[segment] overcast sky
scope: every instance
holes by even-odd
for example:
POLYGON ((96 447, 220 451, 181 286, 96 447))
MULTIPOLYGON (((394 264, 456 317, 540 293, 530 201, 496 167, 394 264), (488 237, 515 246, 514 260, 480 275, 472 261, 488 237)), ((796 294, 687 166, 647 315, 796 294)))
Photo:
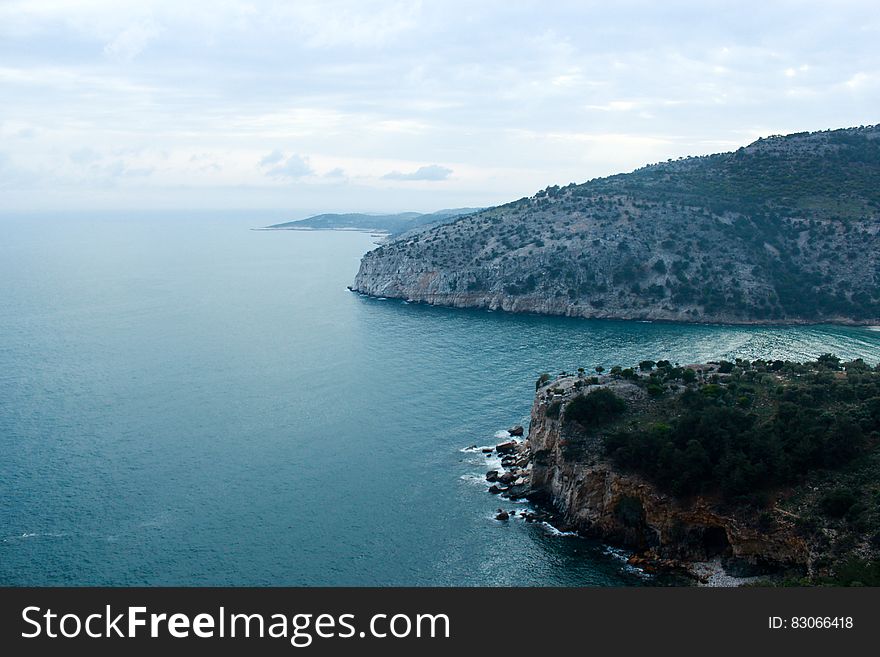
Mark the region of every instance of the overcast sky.
POLYGON ((548 185, 578 182, 672 157, 732 150, 764 135, 880 122, 880 15, 875 2, 627 2, 601 3, 548 1, 320 2, 12 0, 0 2, 0 204, 2 210, 235 208, 282 209, 292 212, 418 210, 496 204, 528 195, 548 185))

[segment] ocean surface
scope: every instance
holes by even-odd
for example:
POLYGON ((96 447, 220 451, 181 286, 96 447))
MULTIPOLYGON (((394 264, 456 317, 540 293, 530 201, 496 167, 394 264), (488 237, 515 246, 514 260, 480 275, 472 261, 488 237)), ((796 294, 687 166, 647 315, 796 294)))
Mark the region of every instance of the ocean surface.
POLYGON ((616 585, 653 583, 600 545, 518 520, 495 522, 495 508, 517 508, 486 493, 486 456, 463 448, 495 444, 506 427, 527 421, 538 373, 664 358, 685 363, 723 357, 805 358, 829 351, 846 358, 880 359, 880 331, 835 326, 755 328, 583 320, 443 309, 361 297, 348 291, 361 255, 373 246, 371 235, 348 232, 252 231, 270 221, 248 218, 105 216, 98 218, 5 218, 0 221, 0 585, 616 585))

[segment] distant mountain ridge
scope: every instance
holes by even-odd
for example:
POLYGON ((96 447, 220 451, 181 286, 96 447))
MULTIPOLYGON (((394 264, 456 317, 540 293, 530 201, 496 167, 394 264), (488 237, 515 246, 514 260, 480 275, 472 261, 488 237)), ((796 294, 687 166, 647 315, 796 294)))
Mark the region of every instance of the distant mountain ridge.
POLYGON ((827 322, 880 324, 880 125, 764 138, 733 152, 672 160, 580 184, 548 187, 533 196, 479 212, 416 234, 401 236, 364 255, 352 289, 361 293, 457 307, 473 307, 587 317, 734 323, 774 323, 827 322))
POLYGON ((445 209, 430 213, 409 212, 390 214, 347 213, 341 214, 319 214, 305 219, 272 225, 266 228, 273 229, 332 230, 350 230, 387 233, 397 235, 414 229, 445 222, 479 211, 483 208, 459 208, 457 209, 445 209))

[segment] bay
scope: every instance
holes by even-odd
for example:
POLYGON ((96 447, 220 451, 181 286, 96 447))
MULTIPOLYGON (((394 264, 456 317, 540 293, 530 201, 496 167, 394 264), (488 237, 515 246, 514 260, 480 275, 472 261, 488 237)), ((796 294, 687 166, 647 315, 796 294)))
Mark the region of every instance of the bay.
POLYGON ((880 357, 880 331, 857 327, 737 327, 584 320, 438 308, 362 297, 348 291, 361 255, 374 245, 371 235, 351 232, 250 231, 264 222, 248 217, 118 215, 90 217, 4 217, 0 230, 0 585, 639 585, 653 582, 625 568, 620 557, 595 543, 556 534, 544 526, 493 520, 496 507, 515 508, 485 492, 486 457, 463 447, 494 444, 507 426, 527 423, 537 374, 666 358, 684 363, 735 357, 804 359, 826 352, 876 363, 880 357))

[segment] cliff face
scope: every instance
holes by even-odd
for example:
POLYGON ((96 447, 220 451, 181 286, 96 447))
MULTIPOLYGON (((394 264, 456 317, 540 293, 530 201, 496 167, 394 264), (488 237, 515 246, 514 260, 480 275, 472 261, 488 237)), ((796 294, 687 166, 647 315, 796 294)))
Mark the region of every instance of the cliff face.
MULTIPOLYGON (((699 495, 684 501, 663 493, 651 483, 636 475, 618 471, 602 456, 597 437, 585 442, 566 421, 564 409, 559 417, 548 417, 548 408, 558 407, 574 394, 575 377, 557 380, 539 390, 532 409, 530 430, 524 446, 531 465, 530 497, 555 509, 563 527, 635 550, 649 562, 664 561, 687 564, 720 558, 734 572, 753 573, 778 567, 810 569, 810 550, 804 539, 798 536, 790 519, 776 509, 764 513, 723 510, 711 499, 699 495)), ((638 387, 623 381, 602 383, 620 396, 636 401, 641 392, 638 387)))
POLYGON ((456 307, 473 307, 585 317, 740 323, 816 322, 877 323, 880 317, 880 127, 766 138, 736 152, 663 163, 629 173, 562 188, 550 187, 534 196, 481 212, 418 234, 401 236, 366 254, 351 289, 362 293, 456 307))

